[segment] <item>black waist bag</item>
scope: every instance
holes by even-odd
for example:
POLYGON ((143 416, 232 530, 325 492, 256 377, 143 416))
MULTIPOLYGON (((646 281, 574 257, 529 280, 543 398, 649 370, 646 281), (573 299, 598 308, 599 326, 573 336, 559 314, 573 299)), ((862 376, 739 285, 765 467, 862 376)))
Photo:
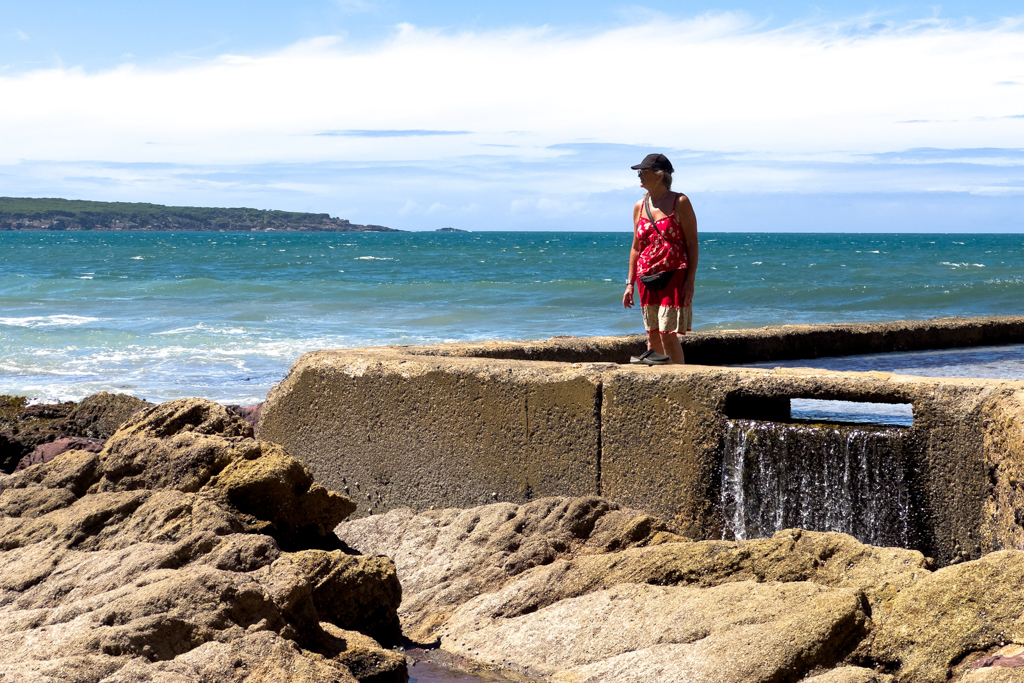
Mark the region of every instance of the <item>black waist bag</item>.
POLYGON ((642 275, 638 276, 639 281, 648 289, 654 291, 660 290, 666 288, 677 271, 676 270, 642 275))
MULTIPOLYGON (((637 277, 647 290, 656 291, 666 288, 677 271, 677 270, 641 275, 637 277)), ((649 221, 656 231, 661 235, 648 204, 650 197, 645 198, 644 206, 649 221)))

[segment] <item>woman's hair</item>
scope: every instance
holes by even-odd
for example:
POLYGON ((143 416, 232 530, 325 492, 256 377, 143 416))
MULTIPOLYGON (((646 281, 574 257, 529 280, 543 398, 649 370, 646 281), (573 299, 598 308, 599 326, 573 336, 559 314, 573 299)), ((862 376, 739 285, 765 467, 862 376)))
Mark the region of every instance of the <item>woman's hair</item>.
POLYGON ((668 171, 658 171, 664 185, 667 190, 671 190, 672 180, 672 172, 668 171))

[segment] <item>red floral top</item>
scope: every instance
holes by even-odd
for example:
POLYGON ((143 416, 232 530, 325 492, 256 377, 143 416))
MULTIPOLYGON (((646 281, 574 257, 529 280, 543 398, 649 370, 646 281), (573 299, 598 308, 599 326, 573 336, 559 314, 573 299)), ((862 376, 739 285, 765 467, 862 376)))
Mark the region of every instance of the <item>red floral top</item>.
POLYGON ((646 217, 646 211, 642 206, 637 232, 639 240, 640 252, 637 264, 637 274, 642 275, 676 270, 687 267, 687 255, 685 247, 685 240, 682 229, 675 220, 675 212, 661 219, 656 219, 657 230, 646 217))

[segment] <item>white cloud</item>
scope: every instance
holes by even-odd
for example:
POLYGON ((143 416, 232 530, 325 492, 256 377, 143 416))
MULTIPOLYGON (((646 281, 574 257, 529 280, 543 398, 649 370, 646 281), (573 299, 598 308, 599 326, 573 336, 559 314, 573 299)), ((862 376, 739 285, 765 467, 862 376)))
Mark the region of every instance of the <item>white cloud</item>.
POLYGON ((19 29, 15 31, 16 38, 21 41, 30 41, 30 37, 22 30, 19 29))
POLYGON ((784 153, 834 150, 877 151, 926 146, 951 147, 1024 146, 1024 119, 1006 117, 1024 113, 1017 89, 1000 84, 1024 80, 1024 32, 1018 20, 986 26, 959 26, 933 21, 895 27, 804 25, 772 30, 759 29, 740 15, 724 14, 576 35, 544 29, 450 33, 401 25, 392 39, 371 49, 353 50, 340 38, 324 36, 268 55, 228 55, 167 71, 131 65, 95 73, 79 68, 39 70, 0 79, 0 100, 19 103, 0 112, 0 149, 4 160, 97 158, 106 160, 211 163, 279 161, 435 159, 470 154, 505 154, 508 149, 481 145, 517 144, 516 153, 528 158, 551 157, 547 144, 580 139, 681 148, 784 153), (315 136, 325 130, 468 130, 470 135, 403 137, 315 136), (54 106, 51 93, 60 91, 62 106, 54 106), (924 124, 899 123, 910 120, 936 121, 924 124))
MULTIPOLYGON (((165 70, 130 64, 97 73, 80 68, 47 69, 0 77, 0 100, 18 105, 0 109, 0 180, 7 194, 324 211, 353 220, 409 229, 444 227, 628 229, 629 208, 639 192, 629 166, 654 147, 668 152, 677 166, 676 187, 691 193, 704 221, 748 228, 762 224, 764 208, 757 196, 788 197, 785 212, 812 205, 809 216, 837 213, 813 196, 879 196, 877 206, 941 206, 928 215, 972 216, 947 208, 984 200, 995 227, 1013 225, 1024 201, 1024 122, 1019 83, 1024 83, 1024 26, 1018 20, 983 26, 926 21, 897 25, 883 17, 865 17, 842 25, 804 24, 770 31, 732 13, 678 21, 655 15, 648 23, 588 34, 559 33, 548 28, 452 33, 401 26, 390 40, 372 48, 354 49, 341 37, 321 37, 266 55, 227 55, 165 70)), ((872 226, 908 227, 922 211, 907 209, 887 222, 872 216, 872 226)))

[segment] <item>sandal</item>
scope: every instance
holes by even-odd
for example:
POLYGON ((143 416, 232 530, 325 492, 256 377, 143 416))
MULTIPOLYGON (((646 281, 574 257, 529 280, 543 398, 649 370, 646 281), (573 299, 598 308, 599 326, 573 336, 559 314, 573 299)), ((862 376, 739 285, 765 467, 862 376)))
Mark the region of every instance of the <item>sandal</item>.
POLYGON ((646 359, 653 353, 654 353, 652 349, 648 349, 638 356, 630 356, 630 364, 644 364, 646 359))

